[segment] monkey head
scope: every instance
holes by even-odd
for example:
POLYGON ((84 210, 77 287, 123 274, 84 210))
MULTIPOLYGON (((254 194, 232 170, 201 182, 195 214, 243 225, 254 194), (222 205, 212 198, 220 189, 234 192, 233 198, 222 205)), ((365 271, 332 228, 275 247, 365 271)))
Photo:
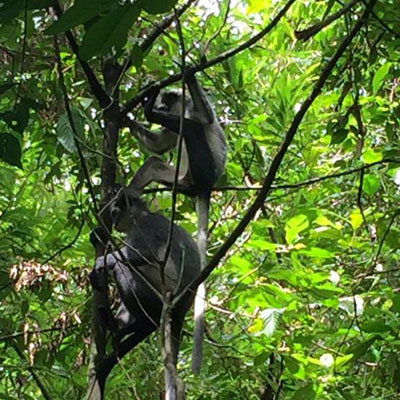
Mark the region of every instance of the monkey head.
POLYGON ((129 191, 121 187, 110 203, 110 211, 113 225, 116 230, 120 232, 129 232, 135 220, 140 216, 149 212, 147 207, 140 197, 140 193, 132 190, 129 191))
MULTIPOLYGON (((155 101, 154 109, 158 111, 163 111, 175 115, 179 116, 181 113, 182 102, 183 98, 181 90, 161 90, 158 95, 155 101)), ((190 96, 185 96, 185 115, 189 115, 194 106, 190 96)))

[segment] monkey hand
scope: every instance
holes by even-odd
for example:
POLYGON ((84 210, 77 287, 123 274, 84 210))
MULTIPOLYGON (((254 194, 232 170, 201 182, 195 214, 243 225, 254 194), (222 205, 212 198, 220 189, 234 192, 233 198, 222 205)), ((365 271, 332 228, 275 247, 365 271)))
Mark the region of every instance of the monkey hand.
POLYGON ((143 107, 145 107, 154 102, 160 91, 160 89, 156 87, 151 87, 146 93, 146 94, 142 100, 141 103, 143 107))
POLYGON ((106 288, 105 282, 104 271, 97 268, 97 263, 95 267, 92 271, 89 276, 92 287, 96 290, 105 290, 106 288))

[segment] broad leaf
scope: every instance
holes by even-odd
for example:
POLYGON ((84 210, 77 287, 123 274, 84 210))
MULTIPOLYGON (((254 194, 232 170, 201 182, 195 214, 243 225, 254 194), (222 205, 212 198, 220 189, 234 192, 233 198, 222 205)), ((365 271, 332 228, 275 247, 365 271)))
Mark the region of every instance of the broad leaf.
POLYGON ((316 396, 316 394, 313 388, 313 384, 311 383, 309 383, 309 384, 297 390, 293 397, 292 396, 291 400, 313 400, 316 396))
POLYGON ((44 32, 50 35, 57 34, 62 32, 67 31, 76 26, 84 23, 95 17, 101 13, 111 8, 117 2, 114 0, 82 0, 78 1, 62 15, 58 21, 57 21, 44 32))
MULTIPOLYGON (((59 118, 58 122, 56 127, 57 137, 59 141, 67 151, 73 153, 77 151, 74 138, 74 132, 71 126, 68 115, 65 111, 59 118)), ((83 137, 84 129, 84 119, 78 111, 73 109, 72 114, 75 128, 79 137, 83 137)))
POLYGON ((17 84, 13 83, 6 83, 4 84, 0 84, 0 96, 6 92, 11 88, 17 84))
POLYGON ((9 164, 17 167, 22 168, 21 159, 21 145, 19 139, 11 133, 2 133, 0 136, 0 159, 9 164))
POLYGON ((18 15, 24 8, 24 0, 16 0, 14 1, 6 1, 0 2, 0 21, 5 21, 3 22, 9 21, 18 16, 18 15))
POLYGON ((139 16, 140 12, 140 7, 137 3, 133 6, 129 4, 122 6, 120 6, 103 17, 97 22, 90 26, 85 36, 79 51, 80 56, 85 60, 87 60, 97 54, 103 54, 110 50, 113 47, 120 49, 125 45, 129 29, 139 16))
POLYGON ((154 0, 150 1, 146 0, 143 0, 142 3, 143 9, 150 14, 157 14, 164 13, 172 9, 177 2, 177 0, 154 0))
POLYGON ((380 186, 380 181, 378 176, 369 174, 371 175, 369 175, 365 176, 363 183, 363 189, 367 194, 372 195, 373 195, 379 190, 380 186))
POLYGON ((373 90, 374 94, 376 94, 381 86, 390 69, 391 65, 391 63, 386 63, 380 67, 374 76, 372 86, 373 84, 373 90))

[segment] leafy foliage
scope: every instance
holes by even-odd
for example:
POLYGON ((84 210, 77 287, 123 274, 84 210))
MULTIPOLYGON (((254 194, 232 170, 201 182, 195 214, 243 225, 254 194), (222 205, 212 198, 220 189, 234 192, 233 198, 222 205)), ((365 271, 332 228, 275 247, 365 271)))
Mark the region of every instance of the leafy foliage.
MULTIPOLYGON (((205 345, 205 364, 200 378, 190 375, 192 317, 187 318, 178 369, 187 385, 187 399, 386 399, 398 397, 400 368, 398 332, 400 328, 399 261, 400 234, 399 217, 400 156, 399 151, 400 120, 398 66, 400 53, 399 6, 394 0, 377 3, 369 21, 339 61, 320 94, 307 113, 283 161, 266 202, 209 279, 208 340, 205 345)), ((169 25, 150 47, 141 46, 157 24, 182 4, 172 0, 121 2, 110 0, 63 1, 64 14, 56 22, 46 7, 57 4, 52 0, 18 0, 0 5, 0 268, 0 398, 42 399, 41 382, 53 398, 82 398, 86 390, 92 292, 88 278, 94 255, 88 236, 95 223, 92 200, 76 146, 80 144, 96 197, 100 195, 101 165, 104 154, 104 109, 99 106, 78 58, 86 60, 102 84, 104 66, 111 58, 124 67, 119 92, 121 106, 125 105, 150 83, 180 72, 180 45, 176 27, 169 25), (59 34, 63 72, 78 136, 71 130, 57 71, 53 35, 59 34), (79 48, 79 58, 64 39, 67 31, 73 31, 79 48)), ((365 9, 365 2, 358 2, 352 9, 306 41, 295 40, 295 30, 305 29, 343 8, 340 1, 313 2, 298 0, 273 30, 251 47, 197 74, 213 101, 227 133, 230 153, 225 175, 213 195, 209 252, 213 256, 251 205, 282 139, 324 67, 365 9)), ((212 59, 254 37, 286 5, 287 1, 223 1, 218 3, 201 1, 180 16, 190 66, 212 59)), ((117 398, 159 398, 163 377, 158 338, 155 334, 115 366, 106 393, 117 398)), ((126 128, 119 133, 117 181, 127 183, 148 155, 126 128)), ((178 223, 195 235, 196 220, 191 199, 180 195, 177 211, 178 223)), ((170 216, 171 193, 161 192, 148 198, 151 206, 170 216)), ((144 120, 140 106, 132 111, 137 120, 144 120)))

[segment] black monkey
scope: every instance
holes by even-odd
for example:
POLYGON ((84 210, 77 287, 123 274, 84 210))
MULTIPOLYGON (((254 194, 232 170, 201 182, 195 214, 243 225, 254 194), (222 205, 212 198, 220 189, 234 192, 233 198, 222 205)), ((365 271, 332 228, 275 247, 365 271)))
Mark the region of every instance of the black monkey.
MULTIPOLYGON (((97 258, 95 268, 95 275, 101 268, 107 268, 113 272, 121 300, 121 305, 117 312, 118 338, 128 335, 132 347, 138 344, 159 327, 162 308, 162 302, 153 289, 161 294, 162 286, 160 272, 160 264, 164 257, 167 244, 170 225, 170 221, 162 215, 150 212, 144 202, 137 196, 125 193, 115 197, 110 207, 113 224, 118 231, 127 233, 126 245, 116 251, 97 258)), ((186 231, 174 224, 170 253, 165 266, 166 290, 178 295, 200 272, 200 259, 197 246, 186 231)), ((171 327, 173 338, 173 356, 176 363, 184 318, 194 299, 194 294, 188 292, 172 311, 172 318, 171 327)))
MULTIPOLYGON (((179 172, 178 191, 196 197, 196 208, 198 219, 198 244, 202 270, 206 265, 206 254, 208 230, 209 208, 211 190, 223 172, 226 160, 227 149, 225 135, 212 105, 193 74, 188 74, 186 81, 191 97, 185 99, 185 113, 182 132, 184 142, 181 167, 179 172)), ((176 146, 179 132, 181 111, 183 98, 180 92, 153 90, 143 103, 145 116, 149 122, 160 124, 164 128, 158 132, 150 131, 140 124, 134 121, 129 122, 132 133, 150 150, 158 154, 162 154, 176 146)), ((138 171, 130 185, 131 190, 140 191, 148 184, 153 181, 173 185, 176 168, 157 157, 151 157, 138 171)), ((205 296, 205 285, 201 284, 198 289, 195 304, 195 327, 193 357, 193 371, 198 374, 202 361, 202 339, 204 330, 205 296)))

